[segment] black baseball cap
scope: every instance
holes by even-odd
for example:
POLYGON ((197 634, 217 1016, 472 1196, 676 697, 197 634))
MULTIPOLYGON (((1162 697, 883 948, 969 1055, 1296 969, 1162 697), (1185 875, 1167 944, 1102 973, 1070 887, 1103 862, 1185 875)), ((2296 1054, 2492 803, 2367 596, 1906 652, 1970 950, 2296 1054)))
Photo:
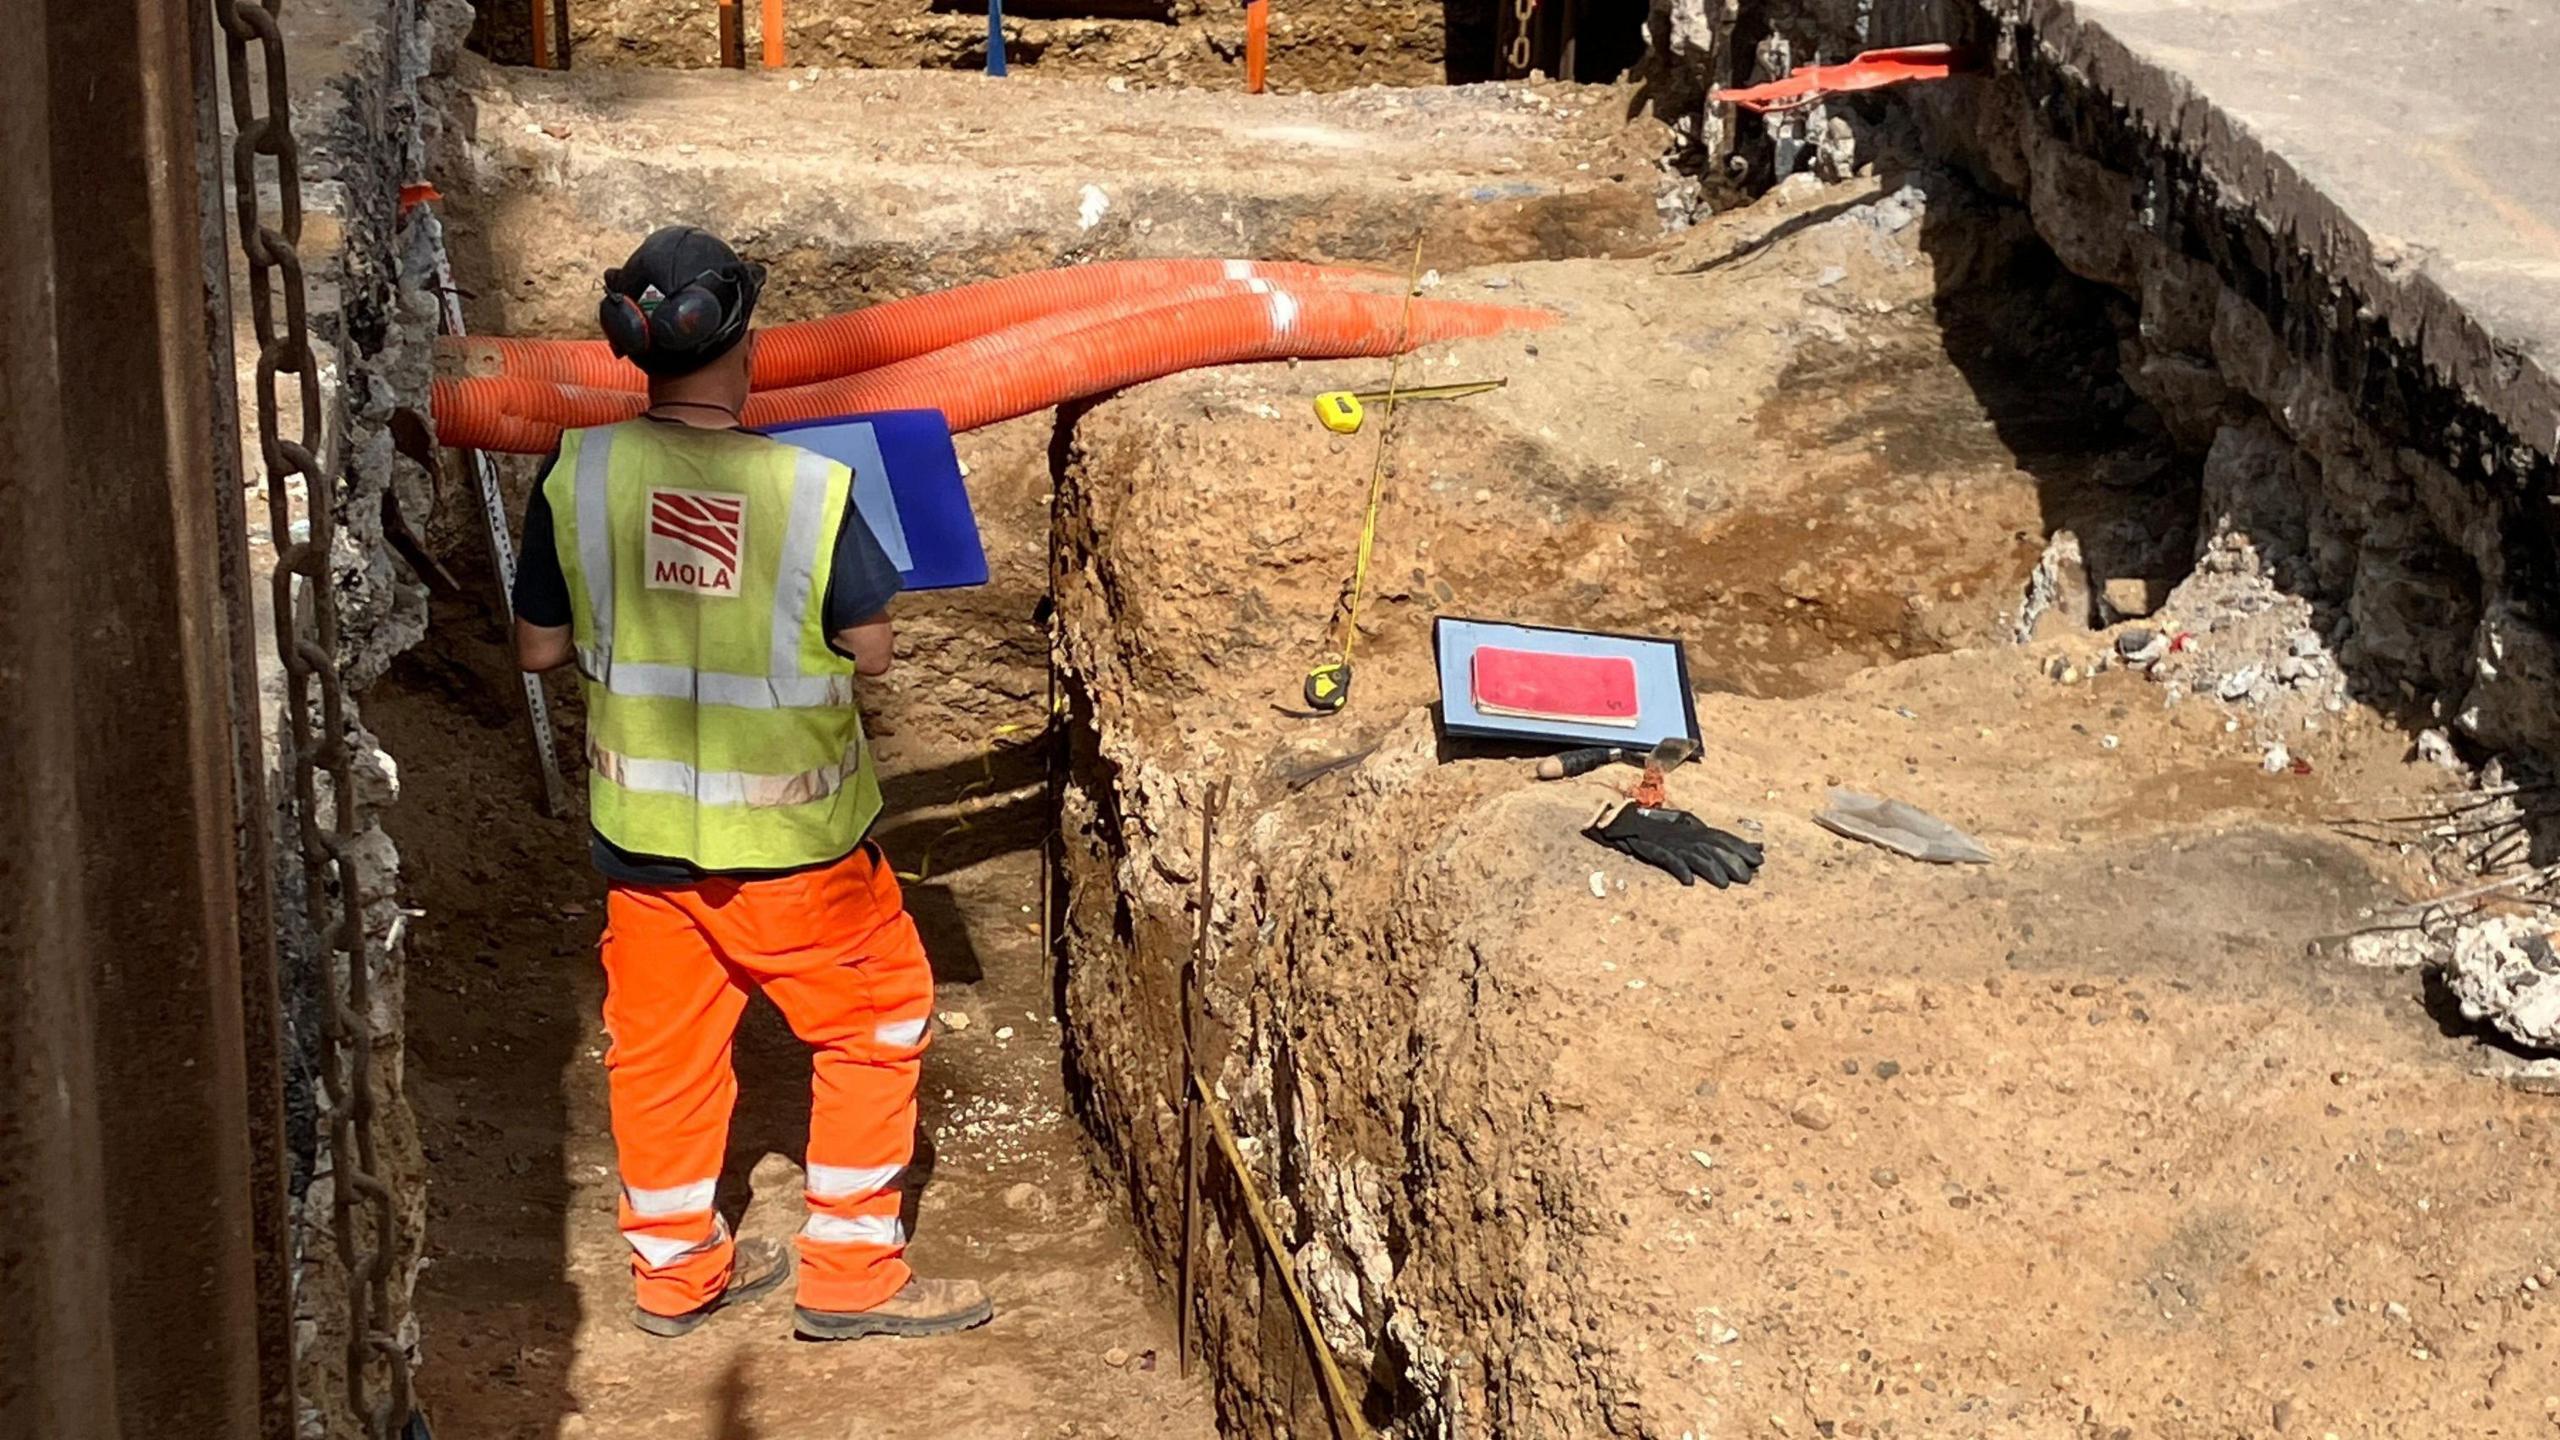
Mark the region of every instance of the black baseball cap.
POLYGON ((605 299, 599 315, 613 348, 651 375, 673 377, 697 370, 726 354, 744 335, 767 273, 763 266, 744 261, 724 240, 699 227, 679 224, 652 231, 621 265, 604 273, 605 299))

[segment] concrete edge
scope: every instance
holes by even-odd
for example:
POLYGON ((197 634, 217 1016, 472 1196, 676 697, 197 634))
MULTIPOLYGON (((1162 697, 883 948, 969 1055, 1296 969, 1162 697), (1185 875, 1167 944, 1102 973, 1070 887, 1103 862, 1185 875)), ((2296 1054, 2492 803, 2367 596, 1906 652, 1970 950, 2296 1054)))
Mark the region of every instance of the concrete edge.
POLYGON ((2082 16, 2075 0, 1985 0, 1995 17, 2024 26, 2058 66, 2083 78, 2098 93, 2123 106, 2160 140, 2195 159, 2209 178, 2257 207, 2268 225, 2303 248, 2331 276, 2379 313, 2388 329, 2526 443, 2547 453, 2560 453, 2560 378, 2524 345, 2502 340, 2425 271, 2425 256, 2373 235, 2314 182, 2185 76, 2142 56, 2103 25, 2082 16))

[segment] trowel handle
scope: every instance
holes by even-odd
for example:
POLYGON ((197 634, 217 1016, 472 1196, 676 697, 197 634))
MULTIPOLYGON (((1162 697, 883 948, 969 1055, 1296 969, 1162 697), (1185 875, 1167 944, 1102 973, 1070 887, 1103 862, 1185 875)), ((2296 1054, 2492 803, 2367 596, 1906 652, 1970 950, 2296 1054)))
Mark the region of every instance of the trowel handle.
POLYGON ((1603 766, 1629 757, 1619 746, 1595 746, 1569 750, 1541 759, 1536 771, 1540 779, 1571 778, 1587 774, 1603 766))

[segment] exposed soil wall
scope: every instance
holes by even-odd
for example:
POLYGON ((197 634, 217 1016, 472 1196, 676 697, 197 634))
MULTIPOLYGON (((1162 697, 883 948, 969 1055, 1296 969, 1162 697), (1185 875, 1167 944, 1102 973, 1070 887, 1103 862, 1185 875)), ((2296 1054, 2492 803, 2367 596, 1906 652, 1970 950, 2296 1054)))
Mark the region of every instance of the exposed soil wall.
MULTIPOLYGON (((1080 415, 1062 459, 1056 563, 1062 667, 1078 703, 1066 813, 1068 1058, 1087 1087, 1088 1121, 1124 1175, 1160 1257, 1178 1252, 1177 974, 1197 920, 1198 808, 1211 782, 1236 786, 1216 853, 1207 1000, 1216 1038, 1206 1064, 1241 1129, 1334 1351, 1360 1376, 1371 1420, 1402 1434, 1676 1434, 1646 1407, 1623 1299, 1596 1282, 1624 1205, 1583 1150, 1596 1142, 1573 1078, 1603 1059, 1565 970, 1609 951, 1560 912, 1588 869, 1571 834, 1594 801, 1522 788, 1509 766, 1451 763, 1429 720, 1431 614, 1479 614, 1684 636, 1708 689, 1775 698, 1819 692, 1868 667, 2004 637, 2019 575, 2054 515, 2098 533, 2155 505, 2161 486, 2119 496, 2103 480, 2116 446, 2139 446, 2145 418, 2077 327, 2106 321, 1998 211, 1872 187, 1847 201, 1769 207, 1648 275, 1574 264, 1452 278, 1565 312, 1558 333, 1432 355, 1422 377, 1509 373, 1499 402, 1416 411, 1399 442, 1351 713, 1326 722, 1284 716, 1342 582, 1368 448, 1306 424, 1302 393, 1341 381, 1264 371, 1179 382, 1080 415), (1949 358, 1948 332, 1981 357, 1979 376, 2037 373, 2037 384, 1972 378, 1949 358), (2083 408, 2061 427, 2050 385, 2083 408)), ((1302 1360, 1230 1189, 1212 1193, 1202 1315, 1230 1422, 1253 1434, 1320 1431, 1302 1360)))
POLYGON ((1986 28, 1979 40, 2007 58, 1996 79, 1920 107, 1932 145, 2023 200, 2039 232, 2072 270, 2138 299, 2139 320, 2120 342, 2124 380, 2168 418, 2179 450, 2208 463, 2207 551, 2221 535, 2219 564, 2251 571, 2313 611, 2370 697, 2459 731, 2486 752, 2547 764, 2560 737, 2549 700, 2560 669, 2550 618, 2560 597, 2551 501, 2560 478, 2550 447, 2522 436, 2464 373, 2504 373, 2478 342, 2460 355, 2462 322, 2436 311, 2344 220, 2300 190, 2245 189, 2206 149, 2231 138, 2202 125, 2174 134, 2140 122, 2123 100, 2092 90, 2073 50, 2023 28, 1986 28))
POLYGON ((437 175, 448 195, 474 327, 493 333, 591 336, 596 278, 654 226, 677 218, 716 227, 773 270, 764 317, 779 322, 1042 266, 1121 257, 1229 256, 1402 266, 1420 230, 1432 235, 1435 265, 1640 251, 1656 242, 1657 127, 1626 124, 1613 89, 1546 85, 1266 98, 1239 121, 1237 96, 1186 92, 1128 93, 1031 76, 998 82, 964 75, 832 73, 821 79, 626 70, 559 77, 473 66, 466 140, 437 175))
MULTIPOLYGON (((1206 0, 1034 0, 1006 7, 1007 66, 1046 76, 1137 84, 1242 89, 1243 6, 1206 0)), ((1447 7, 1429 0, 1316 0, 1273 9, 1267 84, 1281 91, 1333 91, 1364 85, 1433 85, 1449 81, 1449 32, 1473 24, 1490 32, 1490 6, 1459 0, 1447 7)), ((788 0, 785 53, 790 67, 984 70, 987 60, 986 7, 947 0, 788 0)), ((573 65, 705 68, 719 64, 717 16, 713 0, 605 0, 574 8, 573 65)), ((528 63, 530 55, 522 5, 484 5, 474 47, 508 63, 528 63)), ((761 64, 760 12, 745 6, 749 64, 761 64)), ((1481 68, 1462 78, 1490 78, 1481 68)))

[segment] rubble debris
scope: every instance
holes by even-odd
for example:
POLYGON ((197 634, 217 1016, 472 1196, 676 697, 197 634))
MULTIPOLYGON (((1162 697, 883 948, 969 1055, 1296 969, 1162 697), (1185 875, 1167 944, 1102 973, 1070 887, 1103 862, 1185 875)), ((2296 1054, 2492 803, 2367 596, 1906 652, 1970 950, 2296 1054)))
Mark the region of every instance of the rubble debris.
POLYGON ((2555 951, 2550 924, 2527 916, 2498 915, 2461 927, 2456 933, 2443 974, 2466 1019, 2487 1022, 2515 1040, 2538 1049, 2560 1050, 2560 979, 2560 951, 2555 951))
POLYGON ((1904 803, 1837 786, 1829 790, 1830 807, 1814 815, 1815 822, 1835 833, 1879 846, 1911 858, 1931 863, 1989 863, 1996 857, 1976 840, 1938 818, 1904 803))
POLYGON ((2086 566, 2078 537, 2068 529, 2054 531, 2031 574, 2012 634, 2013 643, 2022 644, 2064 633, 2084 632, 2095 628, 2096 618, 2086 566))
POLYGON ((2146 618, 2158 610, 2161 597, 2153 581, 2147 577, 2133 576, 2120 576, 2107 579, 2102 586, 2100 598, 2107 621, 2146 618))
MULTIPOLYGON (((2546 1058, 2527 1061, 2501 1057, 2491 1063, 2475 1068, 2472 1073, 2483 1078, 2492 1079, 2522 1092, 2539 1095, 2560 1095, 2560 1059, 2546 1058)), ((2540 1281, 2528 1281, 2538 1290, 2540 1281)))
POLYGON ((2464 768, 2448 734, 2443 728, 2431 728, 2420 730, 2414 741, 2413 750, 2418 759, 2447 770, 2459 772, 2464 768))
MULTIPOLYGON (((2408 970, 2443 963, 2447 953, 2447 945, 2426 928, 2419 926, 2399 926, 2358 932, 2345 938, 2338 951, 2349 963, 2367 968, 2393 970, 2408 970)), ((2326 952, 2324 946, 2316 941, 2312 949, 2315 956, 2326 952)))
POLYGON ((2170 653, 2170 638, 2158 630, 2136 627, 2119 632, 2115 641, 2116 656, 2129 666, 2147 666, 2170 653))

